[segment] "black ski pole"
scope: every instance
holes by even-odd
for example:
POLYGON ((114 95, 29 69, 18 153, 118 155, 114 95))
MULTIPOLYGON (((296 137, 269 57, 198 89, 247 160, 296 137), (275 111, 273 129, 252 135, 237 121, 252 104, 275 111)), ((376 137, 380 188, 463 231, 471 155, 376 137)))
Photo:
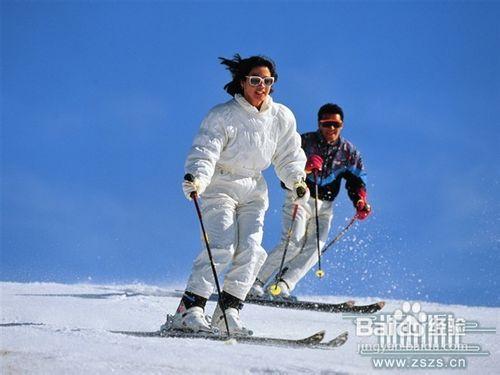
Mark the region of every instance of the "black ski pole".
POLYGON ((318 187, 317 178, 318 170, 316 169, 312 172, 314 173, 315 193, 315 211, 316 233, 317 246, 318 260, 318 269, 315 274, 318 278, 322 278, 325 274, 321 266, 321 254, 319 234, 319 228, 318 207, 318 187))
POLYGON ((338 233, 336 237, 332 240, 323 248, 322 253, 323 253, 330 247, 340 239, 349 229, 356 221, 357 217, 358 216, 354 215, 346 226, 338 233))
POLYGON ((292 218, 288 232, 286 240, 283 254, 279 270, 275 278, 275 283, 269 287, 269 291, 270 291, 272 295, 276 296, 281 293, 281 288, 277 285, 279 281, 283 271, 283 267, 292 232, 293 230, 293 226, 295 221, 298 208, 298 204, 296 202, 293 209, 292 218))
MULTIPOLYGON (((222 303, 222 295, 219 282, 218 280, 217 273, 213 259, 206 231, 203 223, 201 211, 199 207, 197 196, 197 192, 192 192, 191 197, 194 202, 198 216, 207 250, 213 274, 215 281, 219 299, 218 302, 222 311, 223 316, 225 323, 228 339, 230 336, 230 334, 228 322, 223 304, 222 303)), ((194 182, 194 178, 193 175, 188 173, 184 177, 185 181, 194 182)))

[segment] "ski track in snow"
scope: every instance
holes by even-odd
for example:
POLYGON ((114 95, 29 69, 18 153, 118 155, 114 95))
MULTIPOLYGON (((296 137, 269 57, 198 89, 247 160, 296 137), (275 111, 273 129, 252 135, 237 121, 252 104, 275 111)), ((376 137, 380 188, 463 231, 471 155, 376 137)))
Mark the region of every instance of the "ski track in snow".
MULTIPOLYGON (((2 374, 34 373, 39 374, 181 374, 356 374, 379 373, 458 374, 463 373, 500 374, 500 344, 497 334, 467 335, 465 342, 480 344, 483 349, 492 352, 490 357, 468 357, 468 370, 374 370, 369 358, 357 354, 357 344, 371 342, 355 336, 355 326, 338 314, 278 309, 247 304, 242 311, 242 319, 257 335, 290 338, 304 337, 323 329, 327 332, 327 341, 343 331, 349 331, 349 341, 343 346, 330 351, 307 349, 281 348, 190 339, 138 338, 109 333, 108 330, 155 331, 164 322, 166 313, 174 313, 180 298, 166 296, 174 287, 159 287, 144 285, 72 285, 49 283, 19 283, 1 282, 0 370, 2 374)), ((472 307, 421 302, 422 310, 428 312, 452 312, 458 317, 479 321, 482 327, 500 327, 500 308, 472 307)), ((374 302, 371 298, 300 296, 304 299, 328 302, 338 302, 353 298, 359 304, 374 302)), ((389 300, 383 311, 390 312, 401 307, 402 301, 389 300)), ((213 302, 208 302, 207 311, 210 315, 215 306, 213 302)))

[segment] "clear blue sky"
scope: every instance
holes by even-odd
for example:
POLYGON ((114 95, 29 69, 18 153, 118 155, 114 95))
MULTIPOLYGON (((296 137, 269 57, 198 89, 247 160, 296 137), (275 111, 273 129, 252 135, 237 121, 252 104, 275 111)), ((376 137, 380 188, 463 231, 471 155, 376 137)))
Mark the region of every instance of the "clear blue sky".
MULTIPOLYGON (((1 1, 2 187, 1 279, 18 281, 113 282, 184 283, 200 246, 197 220, 192 203, 185 200, 180 187, 184 161, 201 119, 211 107, 230 98, 222 89, 230 76, 218 63, 217 56, 264 54, 276 60, 279 76, 273 99, 290 107, 297 117, 299 132, 314 131, 317 109, 326 102, 337 102, 346 112, 344 135, 362 150, 369 176, 369 195, 375 215, 350 232, 346 240, 326 254, 326 277, 321 281, 310 275, 298 286, 297 293, 364 295, 499 306, 500 224, 499 184, 500 52, 500 2, 461 1, 385 2, 111 2, 1 1)), ((266 218, 264 245, 270 251, 279 237, 283 196, 273 171, 266 172, 272 202, 266 218)), ((353 211, 344 191, 338 201, 332 237, 353 211)))

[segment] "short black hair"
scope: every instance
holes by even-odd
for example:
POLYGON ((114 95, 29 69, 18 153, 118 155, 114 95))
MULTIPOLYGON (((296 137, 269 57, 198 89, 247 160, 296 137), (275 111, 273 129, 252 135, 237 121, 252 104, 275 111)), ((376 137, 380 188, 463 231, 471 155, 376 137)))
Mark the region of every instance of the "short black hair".
POLYGON ((318 121, 320 121, 325 114, 339 114, 341 118, 342 121, 344 121, 344 114, 342 109, 339 105, 331 103, 327 103, 322 106, 321 107, 318 112, 318 121))
POLYGON ((243 95, 243 90, 240 82, 245 80, 251 70, 256 67, 267 67, 271 74, 271 76, 275 78, 276 83, 278 79, 275 62, 267 57, 261 55, 253 56, 244 59, 243 60, 239 54, 235 54, 233 59, 227 59, 219 56, 222 65, 226 65, 232 76, 232 80, 224 86, 224 90, 228 92, 232 96, 238 93, 243 95))

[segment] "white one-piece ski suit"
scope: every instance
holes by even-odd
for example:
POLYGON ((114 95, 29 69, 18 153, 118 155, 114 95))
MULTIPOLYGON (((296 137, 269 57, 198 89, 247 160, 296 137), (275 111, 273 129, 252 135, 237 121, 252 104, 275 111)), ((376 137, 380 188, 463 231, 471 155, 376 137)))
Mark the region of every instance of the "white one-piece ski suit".
MULTIPOLYGON (((268 207, 267 185, 261 173, 273 163, 277 175, 291 190, 295 183, 305 177, 304 169, 306 158, 301 146, 301 139, 296 130, 296 123, 293 113, 285 106, 274 102, 269 95, 260 110, 248 103, 243 96, 236 94, 234 99, 213 108, 204 119, 185 163, 185 172, 193 175, 201 187, 201 208, 203 219, 216 269, 219 275, 226 270, 224 281, 223 290, 239 299, 244 300, 267 256, 262 246, 264 213, 268 207)), ((214 290, 215 284, 208 255, 202 239, 202 250, 195 261, 185 290, 203 297, 208 298, 214 290)))

